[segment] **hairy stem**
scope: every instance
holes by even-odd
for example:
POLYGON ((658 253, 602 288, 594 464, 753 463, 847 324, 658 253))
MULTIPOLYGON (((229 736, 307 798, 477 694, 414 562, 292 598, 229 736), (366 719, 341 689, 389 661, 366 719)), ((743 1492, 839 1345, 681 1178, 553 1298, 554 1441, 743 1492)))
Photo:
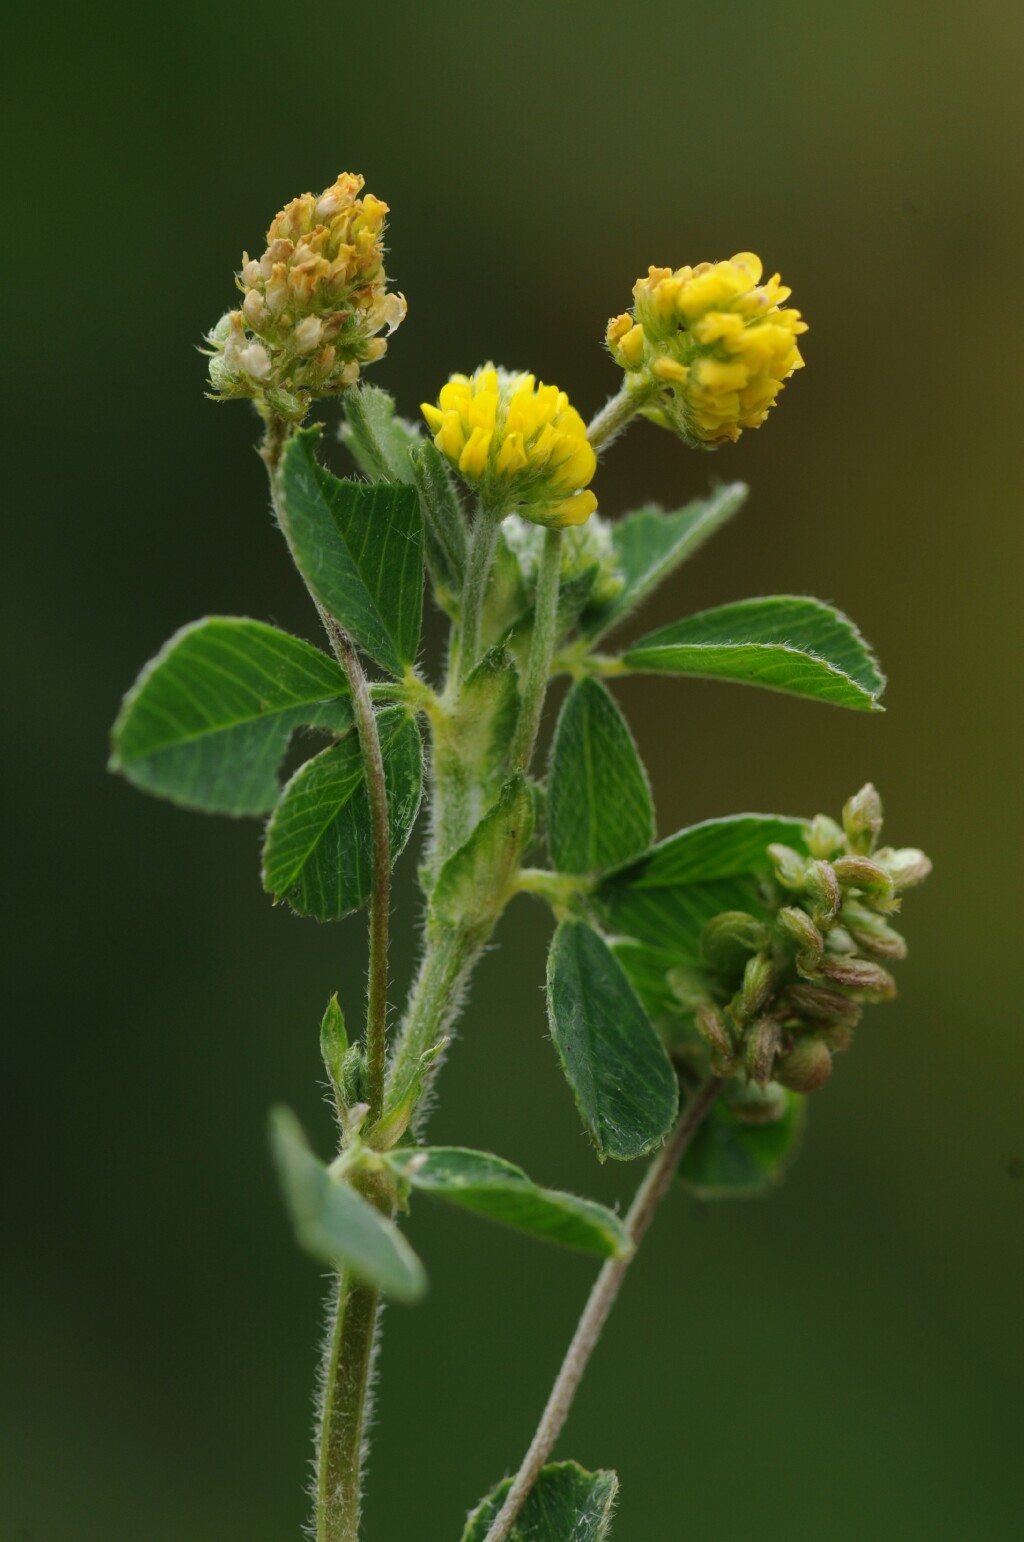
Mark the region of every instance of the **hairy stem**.
POLYGON ((534 624, 522 695, 522 704, 512 746, 511 763, 514 769, 526 769, 529 765, 536 742, 544 701, 548 687, 558 627, 558 601, 561 570, 562 530, 550 527, 546 532, 537 578, 534 624))
POLYGON ((357 1542, 361 1506, 362 1470, 380 1293, 341 1274, 337 1283, 337 1304, 325 1351, 317 1473, 317 1542, 357 1542))
POLYGON ((507 1497, 484 1542, 505 1542, 519 1513, 560 1434, 587 1365, 616 1300, 628 1267, 669 1187, 678 1166, 700 1124, 717 1097, 722 1084, 719 1078, 711 1078, 694 1093, 684 1110, 671 1137, 652 1162, 625 1218, 625 1228, 634 1244, 634 1253, 626 1258, 607 1261, 599 1273, 553 1387, 536 1432, 507 1497))
POLYGON ((628 375, 621 388, 592 419, 587 429, 587 437, 595 451, 605 447, 622 431, 653 393, 653 387, 630 385, 628 375))
POLYGON ((325 618, 332 644, 348 680, 366 776, 370 816, 372 859, 372 882, 369 912, 369 962, 366 1037, 366 1055, 368 1118, 371 1125, 379 1119, 383 1109, 387 1056, 387 1006, 389 979, 388 964, 391 867, 387 788, 377 723, 365 675, 352 640, 336 620, 328 614, 325 618))
POLYGON ((459 679, 465 679, 479 660, 482 613, 501 517, 500 509, 491 507, 481 502, 470 534, 461 607, 461 631, 459 649, 459 679))
MULTIPOLYGON (((461 1005, 466 981, 486 941, 486 937, 462 928, 448 928, 435 935, 429 936, 418 976, 411 993, 407 1010, 394 1047, 388 1078, 388 1108, 400 1107, 415 1090, 417 1082, 425 1078, 422 1059, 441 1041, 454 1021, 461 1005)), ((438 1068, 439 1058, 431 1062, 431 1071, 438 1068)))

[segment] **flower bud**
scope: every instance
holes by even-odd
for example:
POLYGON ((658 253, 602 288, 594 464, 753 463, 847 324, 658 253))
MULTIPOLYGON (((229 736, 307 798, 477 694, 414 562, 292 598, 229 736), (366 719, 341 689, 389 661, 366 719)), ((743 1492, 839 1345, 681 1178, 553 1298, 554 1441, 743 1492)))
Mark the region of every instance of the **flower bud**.
POLYGON ((360 1045, 354 1044, 344 1053, 339 1080, 339 1090, 344 1107, 350 1108, 360 1105, 365 1101, 367 1084, 365 1057, 360 1045))
POLYGON ((796 946, 795 962, 799 973, 806 976, 813 976, 818 972, 823 954, 824 940, 820 931, 808 914, 798 907, 783 907, 778 913, 776 919, 779 928, 787 939, 796 946))
POLYGON ((851 1029, 858 1025, 863 1012, 856 1001, 824 986, 804 983, 794 983, 787 988, 783 1003, 802 1017, 830 1025, 842 1026, 851 1029))
POLYGON ((882 827, 882 804, 879 796, 872 783, 867 783, 860 791, 848 800, 843 810, 843 826, 851 851, 856 854, 871 855, 882 827))
POLYGON ((807 834, 807 846, 812 856, 819 859, 828 860, 844 849, 844 835, 840 826, 828 816, 819 814, 809 824, 807 834))
POLYGON ((749 955, 765 948, 770 940, 770 932, 767 925, 750 914, 740 911, 729 911, 720 914, 707 923, 701 934, 700 945, 702 956, 710 968, 725 974, 733 974, 743 967, 749 955))
POLYGON ((712 1051, 715 1058, 723 1067, 731 1065, 733 1057, 733 1045, 723 1017, 715 1008, 705 1005, 698 1007, 694 1015, 695 1027, 712 1051))
POLYGON ((896 984, 891 975, 879 965, 863 959, 851 957, 826 957, 822 962, 821 973, 825 978, 849 989, 855 989, 864 999, 875 1000, 893 999, 896 994, 896 984))
POLYGON ((742 1020, 749 1020, 764 1008, 770 1000, 777 980, 776 968, 769 956, 760 954, 749 959, 745 967, 741 986, 731 1004, 732 1011, 742 1020))
POLYGON ((634 311, 612 318, 605 335, 610 352, 626 372, 630 387, 650 398, 642 410, 649 419, 676 432, 690 445, 706 447, 738 439, 743 429, 761 425, 788 377, 804 364, 795 340, 808 329, 796 310, 782 308, 791 291, 781 284, 778 273, 762 285, 762 264, 755 254, 743 251, 728 261, 675 269, 653 267, 633 286, 634 311))
POLYGON ((784 1086, 799 1093, 810 1093, 821 1087, 832 1072, 832 1055, 828 1046, 821 1037, 806 1037, 798 1040, 791 1051, 776 1062, 774 1077, 784 1086))
POLYGON ((887 923, 881 916, 855 901, 846 901, 842 911, 843 925, 862 950, 880 957, 898 960, 907 957, 907 946, 904 938, 887 923))
POLYGON ((798 891, 803 889, 808 865, 807 860, 791 848, 781 843, 773 843, 766 849, 779 883, 785 888, 798 891))
POLYGON ((895 849, 883 848, 875 853, 875 860, 888 874, 897 890, 914 886, 928 877, 932 870, 932 863, 923 852, 912 848, 895 849))
POLYGON ((745 1062, 748 1075, 756 1082, 763 1086, 773 1077, 773 1068, 780 1039, 780 1029, 778 1021, 773 1016, 764 1016, 757 1021, 749 1032, 746 1043, 745 1062))
POLYGON ((891 909, 896 907, 895 885, 889 873, 878 863, 865 856, 847 856, 838 858, 834 865, 836 876, 844 888, 856 889, 866 896, 878 909, 891 909))
POLYGON ((812 860, 807 867, 805 879, 805 888, 808 895, 810 913, 819 928, 828 929, 836 919, 841 902, 841 894, 836 872, 831 864, 822 860, 812 860))

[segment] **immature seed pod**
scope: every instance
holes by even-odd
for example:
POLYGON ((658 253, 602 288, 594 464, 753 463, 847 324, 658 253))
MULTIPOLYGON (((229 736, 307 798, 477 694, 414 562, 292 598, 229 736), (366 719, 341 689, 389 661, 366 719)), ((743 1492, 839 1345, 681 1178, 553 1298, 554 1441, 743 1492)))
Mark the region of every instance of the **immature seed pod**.
POLYGON ((821 1037, 807 1037, 798 1040, 791 1051, 776 1062, 774 1077, 784 1086, 791 1090, 803 1093, 810 1093, 821 1087, 832 1072, 832 1055, 829 1048, 821 1037))

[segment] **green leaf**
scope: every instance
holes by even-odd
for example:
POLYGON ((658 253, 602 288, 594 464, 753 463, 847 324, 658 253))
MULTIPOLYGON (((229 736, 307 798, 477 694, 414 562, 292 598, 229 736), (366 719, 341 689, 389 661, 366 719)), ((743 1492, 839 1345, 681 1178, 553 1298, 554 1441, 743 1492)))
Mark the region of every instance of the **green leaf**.
MULTIPOLYGON (((543 1468, 509 1535, 508 1542, 606 1542, 610 1537, 611 1520, 618 1489, 618 1479, 612 1471, 589 1472, 572 1462, 550 1464, 543 1468)), ((497 1487, 470 1516, 460 1542, 483 1542, 499 1512, 511 1487, 511 1480, 506 1480, 497 1487)))
POLYGON ((782 1117, 766 1122, 750 1122, 721 1099, 711 1109, 690 1144, 679 1171, 680 1178, 691 1192, 703 1199, 751 1197, 768 1191, 779 1183, 799 1147, 806 1116, 806 1100, 803 1096, 780 1088, 779 1093, 786 1100, 782 1117))
POLYGON ((554 936, 548 963, 548 1011, 554 1042, 577 1105, 600 1158, 634 1159, 660 1144, 674 1123, 678 1101, 677 1079, 663 1046, 623 970, 603 939, 585 922, 563 922, 554 936))
POLYGON ((316 598, 335 617, 365 652, 390 673, 400 677, 415 660, 420 637, 423 579, 422 526, 416 489, 401 485, 340 480, 317 462, 315 454, 319 428, 298 432, 285 446, 278 483, 278 510, 295 559, 316 598))
POLYGON ((714 489, 706 499, 693 502, 681 510, 666 513, 655 507, 645 507, 628 515, 613 526, 612 535, 616 565, 624 579, 623 587, 613 599, 586 612, 581 621, 581 632, 592 643, 625 618, 665 579, 688 558, 739 509, 745 500, 748 490, 742 482, 714 489))
MULTIPOLYGON (((263 851, 263 887, 279 900, 284 899, 300 914, 327 920, 340 918, 359 908, 369 898, 372 878, 372 851, 369 802, 362 756, 357 735, 353 733, 303 765, 287 785, 268 825, 263 851)), ((399 706, 380 711, 377 720, 388 793, 391 858, 394 863, 407 841, 419 809, 423 778, 422 749, 418 727, 399 706)))
POLYGON ((567 696, 559 718, 552 750, 548 790, 548 843, 555 868, 561 872, 582 874, 616 867, 650 846, 654 838, 654 814, 648 782, 629 729, 608 690, 599 682, 588 677, 575 683, 567 696))
POLYGON ((601 1205, 534 1185, 520 1168, 492 1155, 454 1147, 438 1147, 419 1150, 395 1149, 386 1158, 387 1164, 414 1188, 531 1236, 601 1257, 626 1257, 634 1248, 618 1217, 601 1205))
POLYGON ((334 1179, 310 1149, 297 1119, 288 1108, 278 1107, 271 1114, 271 1144, 299 1246, 318 1261, 336 1269, 346 1269, 365 1284, 377 1287, 397 1300, 411 1303, 421 1298, 426 1288, 426 1277, 421 1263, 396 1226, 341 1180, 334 1179))
POLYGON ((804 850, 805 824, 801 821, 772 816, 745 814, 699 823, 657 844, 650 852, 605 878, 594 893, 594 903, 607 932, 639 940, 650 948, 662 950, 673 965, 699 965, 699 938, 704 926, 714 916, 726 910, 742 910, 765 915, 764 884, 771 870, 766 847, 775 841, 804 850))
POLYGON ((389 393, 375 386, 362 384, 356 390, 347 390, 343 399, 345 422, 341 429, 341 437, 360 469, 372 481, 385 480, 411 484, 413 480, 411 454, 420 443, 418 427, 395 416, 395 402, 389 393))
POLYGON ((465 518, 447 463, 430 438, 425 438, 412 458, 411 464, 423 517, 427 558, 438 602, 450 614, 458 616, 465 573, 467 542, 465 518))
POLYGON ((881 710, 878 699, 886 683, 870 650, 854 624, 840 612, 813 598, 777 596, 736 603, 697 614, 652 633, 626 650, 622 660, 629 670, 691 675, 736 681, 861 710, 881 710))
POLYGON ((443 864, 431 897, 432 916, 444 925, 477 928, 487 931, 507 899, 507 888, 532 833, 534 819, 532 795, 523 775, 518 774, 503 786, 495 805, 483 816, 466 842, 443 864))
POLYGON ((337 664, 318 649, 273 627, 252 620, 210 617, 182 628, 149 663, 126 698, 113 730, 111 766, 139 787, 190 808, 239 815, 264 813, 274 805, 280 791, 276 772, 294 728, 307 725, 343 731, 353 720, 345 678, 337 664))

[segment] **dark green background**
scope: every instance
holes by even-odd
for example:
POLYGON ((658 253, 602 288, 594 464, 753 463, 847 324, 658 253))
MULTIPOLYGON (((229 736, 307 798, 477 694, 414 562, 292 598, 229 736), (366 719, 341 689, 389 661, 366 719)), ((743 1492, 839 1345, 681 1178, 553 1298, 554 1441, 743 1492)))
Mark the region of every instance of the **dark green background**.
MULTIPOLYGON (((390 266, 411 310, 375 379, 412 411, 447 375, 489 355, 557 381, 588 414, 616 384, 600 338, 648 262, 677 265, 752 247, 782 271, 810 322, 807 362, 764 431, 706 460, 643 425, 612 453, 595 486, 608 514, 653 495, 677 504, 717 476, 751 481, 749 509, 658 598, 652 626, 694 606, 779 589, 823 594, 857 617, 891 674, 887 716, 871 718, 720 685, 650 680, 623 687, 656 788, 661 830, 738 808, 832 813, 870 775, 884 792, 893 839, 929 849, 937 874, 905 910, 912 951, 896 1005, 871 1013, 854 1051, 814 1103, 805 1152, 788 1185, 771 1201, 705 1211, 676 1196, 643 1251, 559 1451, 622 1474, 621 1542, 1005 1541, 1019 1522, 1024 1176, 1019 755, 1021 292, 1021 9, 1009 0, 816 4, 299 5, 23 7, 8 60, 5 336, 8 680, 14 712, 5 844, 13 997, 6 1038, 0 1542, 284 1542, 301 1526, 321 1279, 291 1244, 268 1166, 264 1116, 272 1100, 289 1101, 326 1146, 315 1025, 331 988, 356 1012, 364 973, 360 923, 322 929, 273 910, 258 888, 257 826, 208 820, 147 800, 104 773, 108 724, 138 668, 180 623, 211 611, 269 618, 313 638, 316 627, 270 520, 249 410, 205 402, 198 336, 232 300, 231 274, 285 198, 356 168, 392 207, 390 266)), ((593 1268, 419 1203, 409 1231, 433 1279, 425 1306, 388 1311, 367 1542, 456 1542, 465 1510, 520 1456, 593 1268)), ((625 1200, 639 1173, 595 1165, 579 1130, 546 1036, 541 992, 546 917, 519 901, 484 963, 433 1126, 435 1138, 492 1147, 546 1181, 625 1200)), ((408 975, 413 937, 412 855, 403 860, 397 973, 408 975)))

